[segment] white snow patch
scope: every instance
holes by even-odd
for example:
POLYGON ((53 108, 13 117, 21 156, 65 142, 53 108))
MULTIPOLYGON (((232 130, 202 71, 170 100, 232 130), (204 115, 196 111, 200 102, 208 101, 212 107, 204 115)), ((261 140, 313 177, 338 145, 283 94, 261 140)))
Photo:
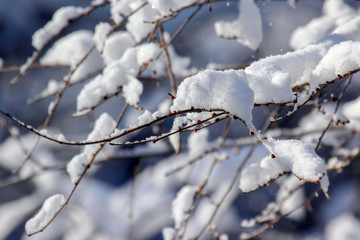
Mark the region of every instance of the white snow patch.
POLYGON ((321 84, 325 83, 326 81, 330 81, 336 78, 338 74, 345 74, 352 70, 357 70, 360 66, 360 61, 359 57, 360 53, 360 43, 352 41, 345 41, 331 47, 327 53, 321 60, 317 66, 312 73, 311 86, 313 90, 321 84))
POLYGON ((122 90, 122 94, 128 104, 133 105, 137 105, 139 101, 141 94, 143 90, 143 86, 141 82, 137 79, 129 72, 118 67, 116 62, 105 68, 105 69, 102 75, 101 74, 85 85, 79 94, 77 98, 77 111, 79 112, 96 106, 107 97, 112 95, 122 90))
POLYGON ((65 202, 65 199, 63 195, 57 194, 52 196, 45 200, 42 207, 38 213, 32 218, 27 221, 25 225, 25 229, 28 235, 36 232, 42 229, 51 219, 61 207, 65 202))
POLYGON ((254 103, 254 94, 247 84, 246 75, 244 71, 229 70, 225 71, 206 70, 191 77, 189 77, 183 80, 178 88, 176 97, 170 110, 172 111, 177 111, 192 108, 190 107, 207 109, 209 110, 218 108, 223 109, 237 116, 246 122, 246 123, 251 125, 252 117, 252 111, 254 103))
POLYGON ((105 63, 108 65, 117 60, 120 59, 126 50, 127 49, 134 46, 135 42, 131 35, 127 32, 125 31, 121 31, 113 34, 109 36, 105 43, 105 45, 103 51, 103 55, 105 63))
POLYGON ((175 236, 176 233, 174 229, 170 227, 165 227, 167 228, 163 228, 162 233, 163 239, 166 240, 173 240, 175 236))
POLYGON ((184 220, 185 220, 189 213, 189 211, 193 203, 194 197, 197 190, 197 187, 193 186, 185 186, 180 189, 172 203, 172 215, 174 219, 175 223, 175 228, 180 228, 184 220))
POLYGON ((291 81, 289 73, 283 71, 280 66, 274 63, 270 62, 263 61, 262 64, 253 64, 246 68, 245 70, 250 88, 254 91, 254 102, 259 104, 270 103, 282 103, 290 101, 295 97, 292 91, 291 81))
POLYGON ((263 36, 262 27, 262 21, 260 11, 257 6, 254 2, 254 0, 242 0, 239 4, 239 16, 236 20, 232 22, 220 21, 216 22, 214 26, 216 31, 217 35, 222 36, 228 38, 236 38, 238 42, 252 49, 253 50, 257 50, 259 46, 262 41, 263 36))
POLYGON ((325 230, 325 239, 330 240, 345 239, 349 240, 353 240, 357 239, 360 235, 360 221, 350 213, 345 212, 336 218, 332 220, 326 225, 325 230))
POLYGON ((117 24, 119 24, 124 18, 124 16, 126 16, 139 7, 146 1, 144 0, 111 0, 111 7, 110 9, 111 13, 111 17, 113 21, 117 24))
POLYGON ((303 181, 299 179, 292 175, 281 180, 283 181, 276 195, 276 202, 280 204, 280 212, 285 215, 291 213, 287 217, 294 220, 302 220, 305 216, 306 210, 303 204, 305 200, 305 192, 304 188, 299 188, 303 183, 303 181))
MULTIPOLYGON (((79 30, 72 33, 62 38, 55 43, 53 47, 49 49, 45 55, 40 59, 40 64, 57 64, 70 65, 71 69, 74 69, 78 63, 85 55, 88 51, 94 44, 93 35, 90 31, 83 30, 79 30)), ((103 68, 103 61, 101 57, 97 51, 92 51, 90 55, 86 59, 75 71, 72 76, 72 81, 76 81, 86 77, 90 74, 98 71, 103 68)))
POLYGON ((265 143, 270 146, 277 159, 284 165, 285 169, 289 170, 297 177, 302 180, 313 182, 317 182, 323 179, 325 179, 321 182, 321 186, 325 194, 328 190, 328 178, 327 174, 326 167, 324 160, 318 156, 313 148, 307 144, 299 140, 269 140, 265 143))
POLYGON ((89 158, 87 154, 85 153, 82 153, 75 155, 67 165, 66 169, 70 177, 72 183, 73 183, 77 182, 80 176, 81 176, 89 161, 89 158))
POLYGON ((32 37, 32 46, 39 50, 44 47, 45 44, 52 38, 59 33, 65 27, 69 24, 69 20, 73 18, 77 17, 83 14, 84 13, 84 9, 80 7, 68 6, 67 7, 63 7, 57 10, 54 14, 52 20, 51 20, 42 28, 41 28, 34 33, 32 37))
POLYGON ((343 114, 351 120, 356 121, 360 121, 360 97, 359 97, 352 101, 350 101, 344 104, 342 108, 343 114))
POLYGON ((329 0, 324 2, 323 9, 323 15, 317 18, 311 20, 310 22, 303 26, 298 27, 293 33, 290 39, 290 46, 295 49, 299 49, 307 46, 310 44, 317 42, 328 34, 336 28, 342 25, 347 23, 350 19, 354 18, 357 14, 356 10, 346 4, 341 0, 329 0))
POLYGON ((273 156, 270 155, 265 157, 258 162, 253 162, 246 166, 241 175, 239 186, 243 192, 251 192, 262 186, 266 185, 273 180, 277 179, 278 177, 287 172, 291 172, 299 179, 312 182, 319 182, 325 194, 327 194, 329 182, 324 161, 315 153, 314 149, 305 143, 299 140, 271 140, 264 141, 267 148, 272 151, 273 156))
POLYGON ((192 132, 188 139, 189 157, 190 159, 194 159, 199 157, 204 154, 204 153, 209 147, 209 143, 207 140, 209 133, 209 131, 206 127, 205 129, 201 129, 201 130, 196 132, 192 132))
POLYGON ((95 28, 94 39, 97 49, 101 52, 108 35, 112 29, 112 27, 109 23, 105 22, 101 22, 97 24, 95 28))
MULTIPOLYGON (((70 177, 72 182, 75 183, 79 178, 89 163, 95 152, 99 146, 99 144, 95 144, 91 145, 86 145, 82 153, 75 155, 67 165, 67 171, 70 177)), ((109 114, 104 113, 96 120, 93 131, 88 135, 87 141, 91 141, 98 140, 105 137, 109 136, 115 130, 116 124, 109 114)))
MULTIPOLYGON (((142 8, 128 18, 128 21, 126 25, 126 30, 133 35, 133 36, 138 43, 140 41, 148 35, 155 25, 147 22, 151 21, 149 22, 156 20, 160 13, 149 4, 148 4, 142 8)), ((132 10, 137 9, 132 7, 131 6, 132 10)))

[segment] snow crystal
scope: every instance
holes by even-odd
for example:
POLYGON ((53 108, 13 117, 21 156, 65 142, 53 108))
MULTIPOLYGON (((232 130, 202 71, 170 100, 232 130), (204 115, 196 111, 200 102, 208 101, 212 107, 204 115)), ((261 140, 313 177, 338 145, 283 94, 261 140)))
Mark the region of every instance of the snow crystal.
POLYGON ((75 18, 83 14, 84 13, 84 9, 80 7, 68 6, 67 7, 63 7, 57 10, 54 14, 52 20, 51 20, 42 28, 38 30, 33 34, 32 41, 32 45, 38 50, 44 47, 44 46, 50 39, 56 35, 65 27, 69 24, 69 19, 75 18))
POLYGON ((184 79, 179 86, 176 97, 171 108, 172 112, 191 108, 192 107, 196 108, 213 109, 218 108, 223 109, 237 116, 242 119, 248 124, 250 124, 252 120, 252 111, 254 103, 254 94, 247 84, 246 76, 244 71, 229 70, 225 71, 206 70, 194 76, 184 79))
MULTIPOLYGON (((76 31, 62 38, 55 43, 53 47, 49 49, 45 55, 40 59, 40 64, 60 64, 69 65, 73 69, 84 56, 93 45, 94 44, 93 35, 90 31, 80 30, 81 31, 76 31)), ((92 73, 102 69, 103 65, 103 61, 98 52, 97 51, 93 51, 80 66, 76 70, 72 76, 72 81, 76 81, 81 79, 87 76, 92 73)))
POLYGON ((174 229, 170 227, 165 227, 167 228, 163 228, 162 233, 163 239, 166 240, 173 240, 175 236, 175 231, 174 229))
POLYGON ((197 190, 197 187, 193 186, 185 186, 180 189, 172 203, 172 215, 174 219, 175 223, 175 228, 180 228, 182 223, 186 218, 188 215, 189 210, 190 210, 193 203, 194 197, 197 190))
POLYGON ((327 81, 330 81, 336 78, 338 74, 343 74, 347 73, 352 70, 358 69, 360 66, 360 60, 358 56, 360 55, 360 43, 351 41, 345 41, 331 47, 327 54, 323 57, 317 66, 312 73, 312 80, 311 84, 312 90, 327 81))
POLYGON ((67 167, 66 168, 69 175, 72 183, 75 183, 79 178, 81 176, 89 161, 90 160, 88 155, 85 153, 82 153, 75 155, 67 165, 67 167))
POLYGON ((101 52, 108 35, 112 29, 112 27, 109 23, 105 22, 101 22, 97 24, 95 28, 94 39, 97 49, 101 52))
POLYGON ((259 46, 262 41, 263 36, 262 29, 262 21, 260 12, 253 0, 241 0, 239 6, 239 11, 240 11, 238 19, 232 22, 219 21, 214 24, 217 35, 222 36, 227 38, 231 38, 236 37, 237 41, 253 50, 257 50, 259 46))
POLYGON ((108 65, 113 62, 121 58, 125 51, 129 48, 134 46, 135 42, 131 35, 127 32, 125 31, 121 31, 113 34, 109 36, 105 43, 105 45, 103 51, 103 55, 105 63, 108 65))
POLYGON ((197 1, 195 0, 181 0, 183 1, 175 0, 148 0, 149 4, 151 4, 152 8, 156 9, 163 15, 168 15, 175 11, 176 11, 185 6, 187 6, 197 1))
POLYGON ((209 144, 207 140, 209 133, 209 131, 206 127, 205 129, 201 129, 201 130, 196 132, 192 132, 188 139, 189 157, 192 159, 199 157, 209 148, 209 144))
POLYGON ((42 229, 51 219, 61 207, 65 202, 65 199, 63 195, 57 194, 52 196, 45 200, 42 207, 38 213, 32 218, 27 221, 25 225, 25 229, 28 235, 36 232, 42 229))

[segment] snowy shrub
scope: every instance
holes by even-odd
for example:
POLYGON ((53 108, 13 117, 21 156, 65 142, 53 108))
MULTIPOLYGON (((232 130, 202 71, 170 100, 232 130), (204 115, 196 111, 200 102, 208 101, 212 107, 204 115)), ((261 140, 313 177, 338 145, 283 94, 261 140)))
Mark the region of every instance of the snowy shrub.
POLYGON ((352 239, 360 230, 346 227, 345 220, 359 227, 359 205, 356 201, 360 194, 358 174, 360 149, 360 78, 360 4, 355 1, 331 0, 323 1, 185 0, 94 0, 87 6, 67 6, 58 8, 49 21, 32 35, 33 54, 20 67, 9 66, 7 57, 0 59, 1 81, 0 188, 4 197, 0 197, 0 239, 33 236, 37 239, 247 239, 258 237, 265 239, 295 238, 300 239, 317 238, 352 239), (29 106, 24 106, 22 96, 26 96, 29 106), (3 79, 10 79, 10 87, 3 79))

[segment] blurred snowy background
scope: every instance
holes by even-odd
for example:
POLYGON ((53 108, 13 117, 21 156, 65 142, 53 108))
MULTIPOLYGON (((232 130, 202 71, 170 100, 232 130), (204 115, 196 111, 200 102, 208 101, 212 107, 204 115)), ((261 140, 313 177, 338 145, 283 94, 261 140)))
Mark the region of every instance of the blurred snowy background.
MULTIPOLYGON (((184 154, 169 157, 168 146, 160 142, 153 146, 144 145, 139 153, 148 151, 160 155, 148 158, 144 161, 133 153, 126 155, 127 148, 117 152, 115 147, 109 147, 109 152, 116 151, 111 160, 96 165, 87 175, 66 208, 44 232, 30 239, 123 239, 131 230, 134 239, 162 239, 161 231, 163 227, 172 226, 171 211, 171 203, 187 174, 165 178, 159 175, 176 166, 179 161, 184 161, 184 154), (135 197, 131 198, 132 185, 131 181, 134 171, 138 168, 142 169, 135 183, 135 197), (130 204, 134 204, 133 224, 127 220, 130 204)), ((191 66, 201 69, 211 66, 233 66, 250 63, 258 59, 271 55, 281 54, 294 50, 289 46, 290 38, 294 30, 322 14, 323 1, 312 0, 304 1, 300 0, 293 6, 287 1, 258 1, 263 23, 263 40, 256 52, 234 41, 219 38, 215 33, 214 22, 221 20, 234 20, 238 13, 238 1, 212 3, 212 13, 207 8, 203 8, 173 43, 175 49, 179 55, 191 57, 191 66)), ((9 134, 5 127, 0 127, 0 239, 29 239, 24 232, 24 224, 41 206, 43 201, 49 196, 58 192, 66 194, 71 187, 70 181, 65 169, 44 171, 37 176, 14 184, 8 182, 12 175, 11 170, 15 169, 24 156, 19 146, 29 148, 36 139, 35 135, 18 128, 21 135, 21 144, 9 134)), ((313 212, 304 211, 291 218, 284 218, 271 229, 260 236, 259 239, 360 239, 360 163, 354 162, 330 184, 330 201, 321 195, 312 202, 313 212), (353 235, 344 237, 345 232, 353 235)), ((31 38, 33 33, 51 19, 52 15, 59 7, 70 5, 87 7, 91 1, 81 0, 74 1, 66 0, 16 0, 12 1, 0 1, 0 57, 3 61, 3 68, 22 65, 32 53, 31 38)), ((28 105, 27 100, 43 90, 50 78, 60 82, 67 72, 66 68, 35 69, 30 70, 21 83, 13 86, 9 85, 9 81, 17 73, 13 71, 0 71, 0 109, 9 113, 30 125, 39 127, 46 117, 48 105, 52 99, 47 99, 33 105, 28 105)), ((85 139, 95 119, 103 112, 108 112, 115 120, 125 101, 119 98, 112 99, 94 111, 92 117, 71 118, 71 114, 76 113, 76 97, 83 85, 81 84, 67 91, 49 127, 55 132, 60 132, 75 139, 85 139)), ((235 239, 240 231, 239 221, 255 216, 260 213, 270 201, 274 201, 278 187, 277 183, 273 183, 268 187, 247 195, 240 195, 238 189, 232 193, 232 199, 229 203, 229 211, 223 213, 221 224, 218 228, 222 232, 227 232, 230 239, 235 239)), ((78 147, 64 147, 41 139, 40 145, 34 153, 34 158, 51 166, 63 166, 79 151, 78 147)), ((158 103, 168 98, 169 87, 167 81, 161 82, 162 86, 158 91, 153 81, 144 82, 144 93, 141 97, 141 105, 146 109, 156 111, 158 103), (149 94, 156 90, 158 94, 149 94)), ((86 29, 94 32, 97 22, 109 20, 110 6, 105 6, 88 17, 81 20, 73 25, 62 34, 65 35, 77 29, 86 29)), ((236 157, 220 166, 207 190, 212 193, 222 188, 216 180, 221 178, 220 184, 226 183, 234 170, 236 157)), ((164 25, 166 31, 172 34, 192 10, 186 10, 175 19, 164 25)), ((232 126, 229 138, 233 138, 242 134, 247 134, 247 130, 239 123, 232 126)), ((135 117, 141 114, 139 110, 131 109, 127 113, 121 127, 128 126, 135 117)), ((265 119, 263 115, 264 108, 260 108, 254 113, 255 125, 260 126, 265 119)), ((221 123, 210 131, 209 141, 221 134, 225 124, 221 123)), ((281 127, 295 127, 303 115, 297 115, 281 127)), ((130 140, 140 139, 149 136, 151 128, 134 135, 130 140)), ((359 94, 359 89, 350 89, 348 98, 352 99, 359 94)), ((305 189, 306 196, 314 190, 314 185, 308 184, 305 189)), ((345 1, 356 10, 360 4, 356 1, 345 1)), ((203 176, 193 176, 190 182, 200 182, 203 176)), ((208 169, 204 158, 198 168, 208 169)), ((199 215, 197 221, 201 224, 206 217, 199 215)), ((0 117, 3 125, 10 124, 4 118, 0 117)), ((230 148, 227 153, 237 155, 230 148)), ((326 149, 322 154, 326 155, 326 149)))

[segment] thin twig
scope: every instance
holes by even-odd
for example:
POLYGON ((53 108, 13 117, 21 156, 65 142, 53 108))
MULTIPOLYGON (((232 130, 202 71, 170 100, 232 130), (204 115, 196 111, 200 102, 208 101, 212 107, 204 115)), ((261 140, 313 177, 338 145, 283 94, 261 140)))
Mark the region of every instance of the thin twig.
MULTIPOLYGON (((360 71, 360 68, 357 68, 357 69, 350 71, 349 72, 342 75, 339 74, 338 77, 330 81, 328 81, 321 86, 316 92, 311 95, 309 95, 308 99, 299 105, 296 106, 298 107, 291 112, 282 117, 272 120, 273 123, 276 122, 286 119, 287 119, 297 112, 310 101, 314 99, 315 96, 319 94, 320 91, 329 86, 329 84, 333 84, 335 82, 339 80, 345 79, 346 77, 354 74, 360 71)), ((283 103, 278 103, 281 104, 283 103)))
POLYGON ((167 44, 164 35, 164 31, 162 26, 161 23, 158 27, 161 43, 162 49, 163 47, 163 52, 165 60, 166 67, 170 82, 172 92, 173 96, 176 96, 176 88, 175 77, 172 69, 170 57, 169 56, 167 44))
MULTIPOLYGON (((88 170, 89 170, 95 159, 97 155, 104 147, 106 143, 104 142, 99 145, 99 146, 96 150, 96 151, 92 153, 91 158, 89 161, 81 174, 75 182, 72 188, 65 201, 61 206, 54 214, 45 225, 38 230, 32 233, 28 234, 28 236, 31 236, 40 232, 44 231, 65 207, 69 202, 76 189, 88 170)), ((122 119, 128 107, 126 103, 123 109, 118 118, 118 120, 114 129, 114 131, 122 119)))
POLYGON ((153 124, 175 116, 179 114, 182 114, 196 112, 198 113, 203 112, 227 112, 222 109, 195 109, 191 108, 191 109, 182 110, 180 111, 168 114, 153 120, 149 122, 132 128, 126 129, 121 131, 121 133, 115 134, 110 137, 105 138, 91 141, 78 141, 80 142, 65 141, 58 139, 43 133, 39 130, 36 129, 31 126, 25 124, 9 114, 1 110, 0 109, 0 113, 16 123, 20 126, 30 131, 39 136, 54 142, 65 145, 79 145, 77 146, 96 144, 104 142, 109 142, 113 140, 128 134, 144 128, 148 127, 153 124))
MULTIPOLYGON (((29 69, 44 68, 68 68, 71 66, 64 64, 45 64, 34 62, 29 68, 29 69)), ((8 66, 0 68, 0 72, 6 72, 19 71, 21 67, 22 66, 17 66, 13 65, 15 66, 8 66)))
POLYGON ((68 24, 62 28, 60 29, 58 33, 53 35, 48 41, 44 43, 42 47, 34 51, 33 55, 29 58, 27 62, 21 69, 19 74, 13 78, 10 82, 10 84, 15 84, 26 74, 28 70, 36 61, 40 55, 43 51, 45 49, 59 36, 63 33, 65 29, 66 29, 75 22, 85 17, 89 16, 92 12, 101 7, 108 5, 111 1, 105 1, 101 4, 97 5, 93 5, 86 9, 85 8, 83 13, 73 18, 68 19, 68 24))
MULTIPOLYGON (((205 231, 211 224, 222 204, 230 193, 233 187, 240 176, 241 173, 246 164, 252 155, 255 151, 257 144, 253 144, 250 150, 241 163, 237 169, 233 177, 224 194, 220 200, 215 206, 215 208, 213 212, 207 222, 200 231, 193 239, 199 239, 205 231)), ((268 119, 262 128, 263 133, 267 130, 271 123, 270 119, 268 119)), ((279 109, 275 109, 273 113, 274 115, 278 110, 279 109)), ((244 124, 247 126, 245 123, 244 124)))
MULTIPOLYGON (((345 86, 343 90, 340 94, 334 111, 333 116, 336 114, 340 105, 340 103, 345 93, 351 82, 352 76, 353 75, 349 75, 348 80, 348 81, 345 86)), ((315 148, 315 151, 317 151, 320 146, 321 142, 326 133, 329 129, 333 121, 333 117, 331 117, 329 122, 325 129, 323 131, 319 138, 319 139, 315 148)))

